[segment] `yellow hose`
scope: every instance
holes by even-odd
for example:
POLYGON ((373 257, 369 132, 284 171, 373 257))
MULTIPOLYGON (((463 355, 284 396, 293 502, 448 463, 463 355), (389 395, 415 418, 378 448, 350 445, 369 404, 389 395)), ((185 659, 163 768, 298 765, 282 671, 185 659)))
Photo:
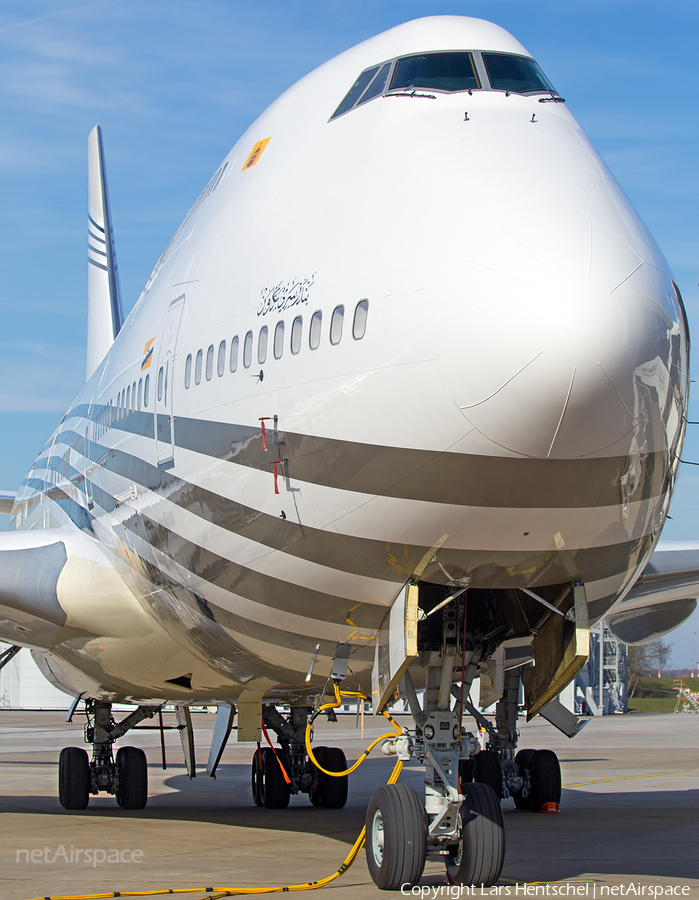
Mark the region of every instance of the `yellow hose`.
MULTIPOLYGON (((339 777, 351 774, 363 763, 377 744, 381 741, 396 736, 391 732, 385 733, 374 740, 365 750, 358 760, 349 768, 340 772, 335 772, 324 769, 317 761, 313 753, 310 742, 312 722, 308 723, 305 735, 305 747, 311 761, 319 770, 330 776, 339 777)), ((333 709, 341 706, 341 697, 357 697, 367 699, 365 694, 358 692, 340 691, 335 683, 335 702, 326 703, 318 709, 316 715, 328 709, 333 709)), ((402 734, 402 730, 388 712, 383 710, 383 714, 391 724, 398 735, 402 734)))

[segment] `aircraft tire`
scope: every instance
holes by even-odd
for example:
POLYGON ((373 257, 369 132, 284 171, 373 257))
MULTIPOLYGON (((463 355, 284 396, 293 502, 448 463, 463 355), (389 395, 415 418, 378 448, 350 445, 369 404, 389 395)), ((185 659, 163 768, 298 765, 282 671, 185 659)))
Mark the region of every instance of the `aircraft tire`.
POLYGON ((253 800, 256 806, 260 807, 263 805, 262 798, 262 785, 263 773, 262 750, 258 749, 254 753, 251 766, 251 784, 253 800))
POLYGON ((75 747, 67 747, 62 750, 59 757, 59 800, 64 809, 85 809, 88 805, 91 781, 88 754, 84 749, 75 747))
MULTIPOLYGON (((348 776, 333 777, 317 769, 309 795, 312 805, 330 809, 339 809, 345 806, 348 793, 348 776)), ((344 752, 339 748, 318 747, 314 751, 314 755, 320 765, 329 771, 343 771, 348 767, 344 752)))
MULTIPOLYGON (((321 798, 323 773, 313 765, 313 781, 309 793, 309 799, 312 805, 317 807, 321 807, 321 798)), ((321 746, 313 749, 314 757, 323 765, 325 765, 322 758, 325 752, 328 748, 321 746)))
POLYGON ((459 780, 462 787, 462 793, 463 791, 463 785, 464 785, 473 781, 473 770, 474 766, 473 761, 473 757, 459 760, 459 780))
MULTIPOLYGON (((520 773, 525 778, 530 777, 529 771, 531 756, 537 752, 532 749, 523 749, 518 752, 515 757, 515 761, 519 767, 520 773)), ((522 790, 513 794, 515 806, 518 810, 531 810, 532 806, 531 791, 528 792, 527 796, 523 796, 522 790)))
POLYGON ((497 751, 485 749, 480 751, 473 756, 473 782, 483 784, 490 786, 498 798, 502 798, 502 771, 497 751))
POLYGON ((504 861, 505 843, 504 819, 499 799, 489 785, 475 782, 461 786, 465 798, 460 807, 461 828, 461 842, 454 847, 446 858, 446 867, 449 880, 454 885, 470 886, 475 884, 489 886, 498 881, 504 861))
POLYGON ((547 749, 535 751, 532 755, 528 766, 531 778, 531 790, 530 794, 532 811, 539 812, 544 804, 552 802, 559 804, 561 797, 561 773, 559 761, 555 753, 547 749))
POLYGON ((148 776, 146 755, 142 749, 134 747, 122 747, 116 752, 116 764, 118 779, 118 786, 116 792, 116 800, 119 806, 124 809, 143 809, 146 805, 148 797, 148 776))
POLYGON ((368 806, 366 818, 366 858, 371 877, 378 888, 384 890, 396 890, 417 884, 421 878, 425 863, 427 839, 427 820, 425 811, 416 791, 409 786, 398 784, 382 786, 375 791, 368 806))
POLYGON ((262 805, 268 809, 283 809, 288 806, 290 798, 290 786, 285 779, 280 764, 289 772, 289 763, 287 755, 282 748, 277 748, 276 755, 272 748, 264 748, 263 753, 263 768, 261 784, 261 795, 262 805))

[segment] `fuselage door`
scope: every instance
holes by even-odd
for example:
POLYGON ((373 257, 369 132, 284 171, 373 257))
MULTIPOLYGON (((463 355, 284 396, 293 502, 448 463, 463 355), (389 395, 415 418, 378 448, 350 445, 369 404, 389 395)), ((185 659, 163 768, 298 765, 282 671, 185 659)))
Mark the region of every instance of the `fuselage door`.
POLYGON ((174 429, 173 392, 175 383, 176 353, 177 339, 185 301, 185 295, 181 295, 170 304, 164 326, 160 344, 155 387, 155 401, 154 405, 156 454, 158 465, 168 467, 174 465, 174 429))

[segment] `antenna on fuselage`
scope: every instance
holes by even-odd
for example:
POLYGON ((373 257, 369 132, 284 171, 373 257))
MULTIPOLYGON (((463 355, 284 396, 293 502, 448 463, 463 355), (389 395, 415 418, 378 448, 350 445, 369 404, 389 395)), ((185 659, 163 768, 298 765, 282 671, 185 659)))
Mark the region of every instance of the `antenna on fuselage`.
POLYGON ((100 125, 96 125, 90 133, 88 140, 88 317, 87 342, 86 378, 89 379, 109 350, 122 325, 117 266, 112 227, 102 140, 100 125))

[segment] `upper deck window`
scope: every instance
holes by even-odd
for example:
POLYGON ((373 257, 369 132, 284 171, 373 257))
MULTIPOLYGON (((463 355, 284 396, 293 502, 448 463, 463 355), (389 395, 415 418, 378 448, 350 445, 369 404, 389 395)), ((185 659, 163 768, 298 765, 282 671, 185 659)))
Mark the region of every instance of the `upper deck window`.
POLYGON ((541 92, 557 94, 556 90, 533 59, 508 54, 496 53, 483 53, 483 58, 488 74, 493 89, 519 93, 541 92))
POLYGON ((471 53, 465 52, 446 52, 442 53, 432 53, 399 59, 396 64, 390 90, 402 89, 423 88, 449 92, 466 91, 480 88, 471 53))

